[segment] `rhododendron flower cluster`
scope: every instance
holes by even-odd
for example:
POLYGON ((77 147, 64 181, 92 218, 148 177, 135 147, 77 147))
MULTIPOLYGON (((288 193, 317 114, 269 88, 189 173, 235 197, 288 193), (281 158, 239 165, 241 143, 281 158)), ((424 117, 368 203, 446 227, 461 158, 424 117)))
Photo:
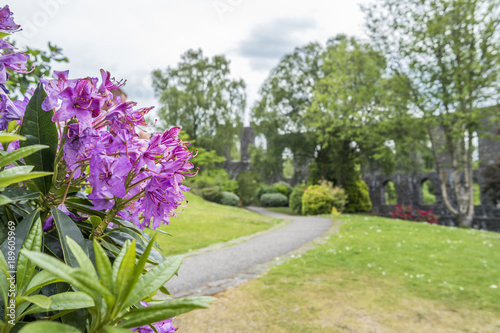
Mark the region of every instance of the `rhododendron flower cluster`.
POLYGON ((47 94, 41 109, 54 111, 53 121, 59 125, 63 140, 64 166, 69 181, 75 185, 86 184, 93 190, 88 196, 97 210, 112 210, 120 217, 130 221, 141 228, 148 227, 156 229, 163 223, 168 223, 175 210, 185 198, 182 192, 189 189, 181 184, 186 175, 191 175, 189 170, 194 167, 190 161, 192 154, 187 148, 189 144, 178 139, 180 128, 176 127, 165 132, 153 134, 150 140, 140 139, 137 132, 147 126, 144 117, 151 108, 136 108, 136 103, 123 101, 119 97, 113 98, 113 91, 123 85, 112 80, 108 71, 101 70, 101 80, 93 78, 68 79, 68 71, 54 73, 54 79, 41 81, 47 94))
POLYGON ((391 212, 391 217, 397 219, 412 221, 417 221, 426 222, 430 224, 438 224, 439 216, 435 214, 432 210, 426 211, 419 209, 416 211, 414 211, 411 205, 406 206, 397 204, 396 206, 396 210, 391 212))

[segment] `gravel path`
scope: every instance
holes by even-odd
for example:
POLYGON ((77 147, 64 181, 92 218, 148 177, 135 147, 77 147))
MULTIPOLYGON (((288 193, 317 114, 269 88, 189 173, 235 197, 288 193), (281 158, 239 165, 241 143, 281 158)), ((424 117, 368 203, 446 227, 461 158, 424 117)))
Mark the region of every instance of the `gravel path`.
POLYGON ((319 237, 329 230, 332 225, 332 220, 324 218, 305 216, 292 216, 276 213, 257 207, 251 207, 250 210, 271 217, 292 220, 290 224, 280 229, 263 234, 240 244, 192 256, 185 258, 177 276, 175 276, 165 285, 173 296, 178 297, 189 295, 210 295, 226 289, 230 286, 238 284, 258 274, 260 265, 270 262, 295 250, 319 237))

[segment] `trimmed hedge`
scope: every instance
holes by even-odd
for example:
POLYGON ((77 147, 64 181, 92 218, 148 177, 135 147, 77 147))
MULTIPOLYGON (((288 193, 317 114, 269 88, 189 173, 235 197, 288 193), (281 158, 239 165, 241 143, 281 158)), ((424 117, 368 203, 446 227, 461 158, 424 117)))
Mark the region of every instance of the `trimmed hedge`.
POLYGON ((222 191, 221 187, 215 186, 211 186, 213 187, 208 187, 200 189, 199 192, 202 198, 208 201, 218 203, 220 202, 222 195, 222 191))
POLYGON ((348 213, 363 212, 368 212, 372 209, 372 204, 370 200, 369 189, 366 183, 363 180, 359 179, 358 180, 345 184, 344 188, 347 194, 348 202, 345 208, 344 212, 348 213))
POLYGON ((330 214, 332 210, 333 204, 334 199, 331 193, 326 187, 319 185, 314 185, 306 188, 302 197, 302 214, 307 215, 330 214))
POLYGON ((284 195, 280 193, 266 193, 268 194, 264 194, 260 197, 260 201, 263 207, 279 207, 288 206, 288 198, 284 195))
POLYGON ((271 185, 261 184, 263 185, 260 185, 256 192, 256 197, 260 199, 262 195, 272 193, 279 193, 275 187, 271 185))
POLYGON ((240 198, 235 194, 231 192, 224 191, 221 193, 221 197, 220 202, 222 205, 233 206, 239 206, 239 204, 240 198))
POLYGON ((302 197, 306 188, 306 185, 302 184, 295 187, 294 187, 290 195, 289 201, 289 205, 292 210, 297 214, 302 214, 302 197))

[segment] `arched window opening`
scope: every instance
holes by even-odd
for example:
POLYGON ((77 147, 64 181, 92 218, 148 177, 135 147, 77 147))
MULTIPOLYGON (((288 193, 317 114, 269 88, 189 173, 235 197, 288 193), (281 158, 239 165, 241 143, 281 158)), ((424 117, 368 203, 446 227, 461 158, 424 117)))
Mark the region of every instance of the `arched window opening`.
POLYGON ((385 204, 388 205, 392 205, 397 204, 397 197, 396 188, 394 182, 390 181, 387 181, 384 186, 384 196, 385 204))
POLYGON ((294 174, 294 164, 293 153, 290 148, 286 147, 283 151, 282 155, 283 163, 283 176, 285 179, 289 179, 293 178, 294 174))
POLYGON ((473 185, 473 201, 475 206, 477 206, 481 205, 480 190, 480 186, 477 180, 474 180, 473 185))
POLYGON ((422 203, 428 205, 432 205, 436 204, 436 199, 435 188, 434 184, 431 180, 427 179, 422 183, 422 203))

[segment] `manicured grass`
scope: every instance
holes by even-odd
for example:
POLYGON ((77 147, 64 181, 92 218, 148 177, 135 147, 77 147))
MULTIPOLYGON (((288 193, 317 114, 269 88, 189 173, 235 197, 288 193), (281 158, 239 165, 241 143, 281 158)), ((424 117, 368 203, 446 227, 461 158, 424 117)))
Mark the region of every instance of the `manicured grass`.
POLYGON ((178 218, 171 218, 169 226, 163 226, 160 228, 173 236, 160 234, 158 238, 158 242, 164 255, 168 256, 176 254, 186 253, 192 250, 199 249, 217 243, 228 241, 243 236, 248 235, 265 230, 275 225, 279 220, 273 219, 259 215, 245 209, 221 205, 205 201, 205 200, 188 192, 186 197, 189 202, 187 206, 178 214, 178 218))
POLYGON ((265 208, 271 211, 284 214, 297 215, 290 207, 267 207, 265 208))
POLYGON ((343 215, 335 218, 344 221, 338 233, 331 236, 324 244, 271 270, 267 275, 221 294, 211 309, 179 316, 179 325, 184 332, 193 332, 205 325, 214 331, 321 332, 500 332, 500 233, 461 229, 397 220, 356 215, 343 215))

